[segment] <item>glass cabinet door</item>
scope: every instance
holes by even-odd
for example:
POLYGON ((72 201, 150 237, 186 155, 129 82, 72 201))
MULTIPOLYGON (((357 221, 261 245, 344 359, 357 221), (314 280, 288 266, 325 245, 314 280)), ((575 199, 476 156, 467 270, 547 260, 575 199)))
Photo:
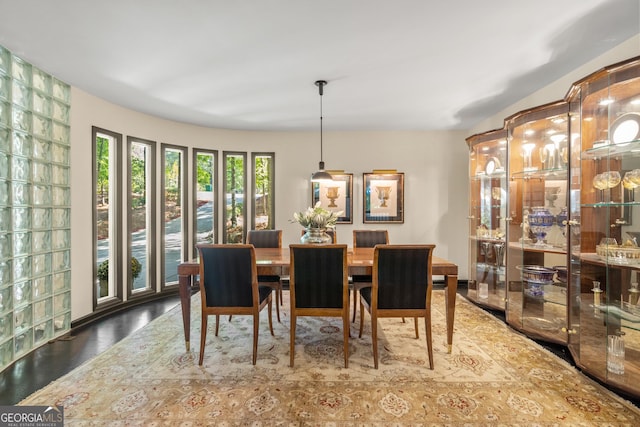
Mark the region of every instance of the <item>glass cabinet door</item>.
POLYGON ((575 85, 573 92, 573 102, 580 104, 581 149, 580 240, 580 279, 571 313, 579 312, 579 342, 572 342, 571 349, 578 364, 593 375, 617 388, 636 394, 640 391, 640 308, 638 304, 640 273, 640 196, 637 189, 640 184, 640 60, 636 59, 626 63, 613 66, 595 73, 575 85))
POLYGON ((506 176, 507 158, 506 130, 497 130, 479 135, 475 135, 467 139, 470 151, 469 191, 470 195, 469 216, 469 266, 468 297, 476 303, 499 310, 505 310, 505 251, 507 215, 508 189, 506 176))
POLYGON ((566 343, 567 309, 567 281, 569 272, 567 250, 568 193, 569 137, 569 103, 558 102, 516 114, 507 120, 508 140, 510 157, 509 162, 510 223, 508 237, 507 300, 506 320, 509 324, 531 336, 553 342, 566 343))

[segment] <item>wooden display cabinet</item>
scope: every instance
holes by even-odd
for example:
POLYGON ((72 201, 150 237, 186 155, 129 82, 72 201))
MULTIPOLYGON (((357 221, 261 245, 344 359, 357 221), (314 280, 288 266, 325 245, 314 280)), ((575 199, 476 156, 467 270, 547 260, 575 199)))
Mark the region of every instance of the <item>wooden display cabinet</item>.
POLYGON ((574 227, 575 240, 573 244, 577 249, 571 253, 571 265, 580 272, 579 279, 572 282, 569 291, 571 295, 569 311, 569 348, 576 362, 582 369, 614 387, 636 396, 640 396, 640 308, 636 286, 640 279, 640 195, 637 188, 640 184, 640 57, 598 71, 574 84, 567 97, 571 104, 571 115, 577 120, 573 132, 578 132, 576 164, 571 173, 572 177, 579 178, 579 226, 574 227), (617 350, 612 343, 617 341, 623 343, 624 353, 619 343, 617 350))
POLYGON ((506 130, 502 129, 472 136, 467 139, 470 152, 469 189, 470 198, 469 211, 469 268, 468 297, 476 303, 493 309, 504 310, 506 298, 505 275, 507 220, 507 199, 509 192, 506 170, 508 158, 506 138, 506 130))
POLYGON ((563 101, 553 103, 518 113, 505 120, 508 132, 509 157, 510 223, 508 238, 507 297, 506 321, 512 326, 538 339, 565 344, 567 340, 567 284, 569 269, 567 225, 569 208, 569 190, 568 177, 570 149, 569 116, 569 104, 563 101))

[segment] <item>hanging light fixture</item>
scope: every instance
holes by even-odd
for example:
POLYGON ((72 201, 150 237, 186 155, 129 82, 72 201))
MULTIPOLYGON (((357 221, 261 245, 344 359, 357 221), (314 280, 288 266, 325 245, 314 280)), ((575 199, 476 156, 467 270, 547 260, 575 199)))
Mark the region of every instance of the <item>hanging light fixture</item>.
POLYGON ((332 177, 325 169, 323 158, 323 125, 322 104, 323 88, 328 82, 324 80, 319 80, 314 83, 319 88, 320 102, 320 155, 319 170, 311 175, 311 182, 321 182, 332 181, 332 177))

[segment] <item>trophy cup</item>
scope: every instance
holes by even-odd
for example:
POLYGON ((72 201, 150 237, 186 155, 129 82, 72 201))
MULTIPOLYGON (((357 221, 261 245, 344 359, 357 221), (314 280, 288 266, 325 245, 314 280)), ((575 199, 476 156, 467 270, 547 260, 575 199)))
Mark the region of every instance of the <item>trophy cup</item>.
POLYGON ((384 208, 384 207, 388 207, 387 204, 387 200, 389 199, 391 191, 391 187, 389 186, 375 186, 378 197, 380 201, 379 207, 384 208))
POLYGON ((335 200, 339 198, 339 187, 335 186, 330 186, 332 187, 327 187, 327 191, 326 196, 330 201, 328 207, 333 208, 337 207, 336 203, 335 205, 335 200))

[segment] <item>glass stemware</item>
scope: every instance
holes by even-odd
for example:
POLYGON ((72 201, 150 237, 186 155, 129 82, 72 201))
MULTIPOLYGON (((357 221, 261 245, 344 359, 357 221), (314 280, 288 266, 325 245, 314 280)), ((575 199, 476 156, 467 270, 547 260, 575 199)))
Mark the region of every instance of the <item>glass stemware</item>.
POLYGON ((598 190, 600 190, 600 202, 602 203, 604 200, 604 190, 608 188, 608 177, 606 177, 604 173, 602 173, 594 176, 592 183, 594 187, 598 190))
POLYGON ((634 171, 629 171, 631 172, 626 172, 622 180, 622 184, 625 189, 629 191, 629 200, 627 201, 633 202, 635 198, 635 188, 637 188, 640 184, 636 183, 633 177, 632 172, 634 171))
POLYGON ((546 168, 547 166, 547 162, 549 155, 548 151, 547 151, 546 147, 542 147, 540 148, 539 149, 539 155, 541 162, 543 166, 541 167, 546 168))
POLYGON ((610 172, 606 172, 607 182, 608 188, 613 188, 620 184, 621 180, 621 176, 619 172, 617 171, 608 171, 610 172))
POLYGON ((625 174, 625 176, 629 176, 629 180, 634 184, 637 186, 640 186, 640 169, 633 169, 625 174))

